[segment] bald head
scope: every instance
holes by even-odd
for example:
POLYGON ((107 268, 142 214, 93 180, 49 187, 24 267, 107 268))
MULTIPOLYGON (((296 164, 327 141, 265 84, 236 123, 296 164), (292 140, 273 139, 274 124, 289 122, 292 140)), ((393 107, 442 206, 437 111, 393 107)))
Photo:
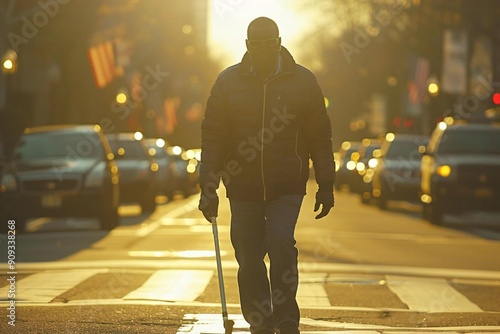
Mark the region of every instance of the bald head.
POLYGON ((279 36, 279 31, 276 23, 272 20, 266 17, 260 17, 253 20, 249 25, 247 31, 247 36, 246 45, 253 67, 257 74, 259 76, 265 79, 272 73, 276 71, 281 47, 281 39, 279 36))
POLYGON ((266 17, 258 17, 251 22, 248 27, 247 32, 247 38, 250 40, 260 40, 279 37, 279 30, 277 24, 273 20, 266 17))

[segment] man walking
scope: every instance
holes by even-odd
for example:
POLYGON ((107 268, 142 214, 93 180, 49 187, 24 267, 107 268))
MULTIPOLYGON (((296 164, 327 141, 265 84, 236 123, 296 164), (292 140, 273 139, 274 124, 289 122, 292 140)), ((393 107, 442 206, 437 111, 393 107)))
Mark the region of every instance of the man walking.
POLYGON ((199 207, 206 219, 217 216, 219 201, 216 192, 221 177, 226 188, 231 210, 231 240, 239 266, 238 281, 242 313, 248 323, 252 333, 274 333, 291 334, 299 333, 300 314, 296 299, 298 283, 298 251, 295 246, 294 231, 309 176, 309 158, 313 161, 316 180, 319 186, 314 211, 321 210, 316 219, 326 216, 334 205, 333 185, 335 177, 330 121, 326 112, 323 95, 314 75, 310 71, 296 63, 290 54, 281 44, 278 27, 274 21, 265 17, 260 17, 249 23, 246 43, 247 51, 241 62, 223 71, 216 80, 208 100, 202 127, 202 161, 200 169, 200 185, 202 190, 199 207), (264 260, 267 253, 270 261, 270 278, 264 260))

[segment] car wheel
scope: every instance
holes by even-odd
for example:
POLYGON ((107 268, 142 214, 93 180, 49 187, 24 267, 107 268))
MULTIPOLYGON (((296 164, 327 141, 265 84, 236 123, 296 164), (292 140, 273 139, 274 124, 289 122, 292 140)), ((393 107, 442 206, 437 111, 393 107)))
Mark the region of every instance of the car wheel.
POLYGON ((440 204, 438 203, 432 203, 428 205, 428 209, 427 215, 429 220, 431 224, 439 226, 443 224, 443 211, 440 204))
POLYGON ((430 221, 430 210, 431 212, 430 204, 424 203, 422 205, 422 218, 425 220, 430 221))
POLYGON ((103 206, 102 210, 101 208, 102 213, 100 217, 99 216, 100 222, 100 229, 108 231, 113 229, 119 225, 119 219, 118 208, 110 206, 103 206))
POLYGON ((182 192, 183 197, 186 198, 187 198, 193 194, 194 194, 194 193, 193 189, 189 188, 185 188, 182 192))
POLYGON ((380 196, 376 198, 376 203, 377 207, 381 209, 382 210, 386 210, 387 208, 387 200, 382 196, 380 196))
POLYGON ((362 192, 360 195, 360 197, 361 203, 366 205, 370 204, 371 194, 368 192, 362 192))
POLYGON ((173 190, 169 190, 165 192, 165 195, 168 199, 168 201, 172 201, 174 197, 174 193, 173 190))
POLYGON ((140 203, 141 207, 142 213, 151 213, 155 211, 156 207, 156 197, 154 192, 149 192, 151 193, 148 193, 142 198, 140 203))

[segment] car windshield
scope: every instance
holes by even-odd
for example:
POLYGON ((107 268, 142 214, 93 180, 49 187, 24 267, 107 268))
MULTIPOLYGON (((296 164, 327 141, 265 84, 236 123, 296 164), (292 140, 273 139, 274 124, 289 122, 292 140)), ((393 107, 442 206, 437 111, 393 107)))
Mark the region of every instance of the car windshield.
POLYGON ((133 140, 109 140, 110 145, 114 154, 117 154, 121 159, 130 160, 142 160, 146 159, 145 153, 139 141, 133 140))
POLYGON ((103 151, 100 140, 95 134, 76 132, 45 132, 41 133, 28 134, 21 137, 15 150, 15 159, 19 161, 37 160, 44 159, 67 159, 71 160, 96 159, 103 155, 103 151))
POLYGON ((368 159, 373 157, 373 153, 375 150, 380 148, 380 146, 376 146, 372 145, 367 147, 366 148, 362 154, 364 159, 368 159))
POLYGON ((347 150, 344 156, 344 160, 348 161, 351 160, 352 156, 353 153, 357 152, 358 148, 356 147, 351 147, 351 148, 347 150))
POLYGON ((398 158, 402 156, 407 156, 414 153, 419 151, 418 150, 421 145, 425 145, 425 143, 417 140, 413 141, 409 141, 405 140, 403 141, 399 141, 395 140, 395 141, 391 143, 386 154, 386 157, 391 158, 398 158))
POLYGON ((164 148, 157 146, 154 141, 152 142, 147 141, 146 143, 149 149, 150 155, 151 155, 157 158, 168 158, 167 152, 166 152, 164 148), (154 149, 153 154, 151 154, 151 149, 154 149))
POLYGON ((474 129, 475 130, 470 129, 459 131, 446 131, 443 136, 436 151, 442 153, 456 153, 479 154, 500 154, 500 128, 497 129, 486 130, 474 129))
POLYGON ((166 152, 163 148, 155 147, 153 147, 155 151, 155 152, 154 156, 158 158, 168 158, 168 156, 166 152))

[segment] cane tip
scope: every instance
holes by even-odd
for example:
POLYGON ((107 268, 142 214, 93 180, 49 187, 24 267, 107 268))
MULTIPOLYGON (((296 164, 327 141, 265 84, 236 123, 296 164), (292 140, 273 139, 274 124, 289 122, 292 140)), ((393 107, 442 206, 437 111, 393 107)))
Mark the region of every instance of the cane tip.
POLYGON ((234 321, 232 320, 227 320, 224 325, 225 330, 225 334, 231 334, 234 326, 234 321))

